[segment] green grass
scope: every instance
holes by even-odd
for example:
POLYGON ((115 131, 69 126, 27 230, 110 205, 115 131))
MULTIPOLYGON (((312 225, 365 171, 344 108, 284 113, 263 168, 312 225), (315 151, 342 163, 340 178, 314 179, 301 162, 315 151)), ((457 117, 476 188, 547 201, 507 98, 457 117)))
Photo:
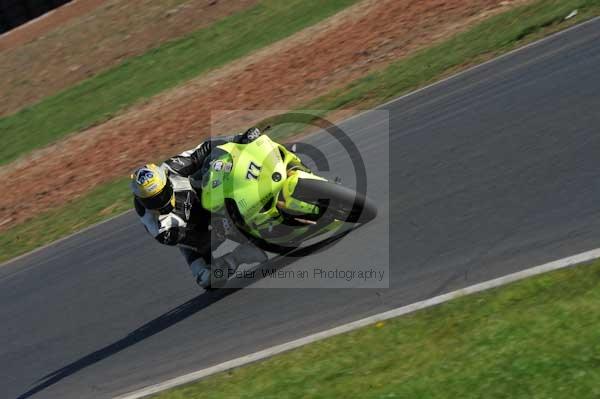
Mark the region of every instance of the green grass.
POLYGON ((441 305, 309 345, 264 361, 213 376, 151 397, 155 399, 296 398, 460 398, 464 399, 495 398, 596 398, 600 397, 600 285, 600 261, 592 265, 580 266, 539 276, 490 291, 453 300, 441 305))
POLYGON ((382 71, 364 77, 344 88, 317 99, 307 105, 306 109, 338 109, 351 106, 358 102, 376 104, 391 99, 396 96, 439 79, 443 75, 454 72, 458 68, 477 63, 515 48, 525 40, 539 38, 539 32, 552 32, 586 18, 600 14, 600 0, 542 0, 492 17, 472 29, 458 35, 438 45, 426 49, 407 59, 394 63, 382 71), (569 22, 564 20, 565 16, 575 9, 579 10, 579 17, 569 22))
POLYGON ((68 235, 88 226, 106 219, 132 208, 132 198, 128 186, 129 179, 119 179, 119 180, 103 185, 81 198, 74 200, 62 207, 39 215, 27 222, 18 225, 0 234, 0 262, 2 262, 68 235))
POLYGON ((119 111, 142 99, 150 97, 165 90, 292 34, 332 15, 358 0, 264 0, 255 6, 235 14, 179 40, 165 44, 141 56, 130 59, 116 67, 87 80, 54 96, 49 97, 36 104, 17 113, 0 119, 0 139, 4 144, 0 150, 0 164, 6 163, 36 148, 40 148, 68 134, 104 121, 119 111))
MULTIPOLYGON (((359 105, 363 107, 374 105, 431 82, 457 70, 510 50, 518 46, 570 25, 600 14, 600 0, 542 0, 490 18, 479 25, 440 44, 420 52, 412 57, 394 63, 384 70, 359 79, 346 87, 312 101, 303 108, 310 109, 332 110, 359 105), (579 9, 579 16, 563 23, 564 16, 574 9, 579 9)), ((78 227, 89 225, 99 220, 99 215, 86 209, 92 203, 97 210, 109 207, 113 201, 111 197, 103 195, 103 190, 112 190, 120 198, 127 198, 127 186, 123 184, 110 183, 89 194, 83 199, 75 201, 67 206, 35 218, 24 226, 17 226, 0 234, 0 244, 3 250, 0 259, 9 259, 75 230, 71 225, 64 222, 73 213, 78 216, 78 227), (57 234, 47 234, 43 232, 49 227, 57 234), (29 223, 36 227, 28 227, 29 223)), ((276 133, 279 139, 296 133, 303 128, 297 126, 285 127, 276 133)))
MULTIPOLYGON (((330 110, 357 107, 367 108, 387 101, 402 94, 426 85, 458 71, 514 49, 521 45, 600 14, 600 0, 541 0, 492 17, 471 29, 437 45, 425 49, 408 58, 393 63, 383 70, 368 75, 353 82, 347 86, 312 100, 300 108, 304 109, 325 111, 314 115, 323 116, 330 110), (578 16, 565 22, 564 17, 576 9, 580 10, 578 16)), ((282 137, 292 135, 304 128, 300 126, 291 125, 283 129, 282 137)), ((310 116, 307 115, 305 123, 310 123, 310 116)))

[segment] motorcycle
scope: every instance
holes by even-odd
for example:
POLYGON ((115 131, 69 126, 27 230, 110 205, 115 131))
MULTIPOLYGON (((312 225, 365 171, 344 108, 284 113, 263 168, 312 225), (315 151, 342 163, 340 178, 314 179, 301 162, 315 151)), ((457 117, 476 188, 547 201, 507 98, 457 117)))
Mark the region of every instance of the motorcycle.
POLYGON ((226 215, 246 237, 264 250, 280 254, 284 254, 299 248, 302 244, 316 237, 335 234, 345 225, 365 224, 377 216, 377 208, 365 195, 319 176, 312 172, 292 150, 270 139, 265 133, 252 141, 244 144, 232 142, 217 146, 205 163, 201 181, 192 182, 198 193, 203 207, 214 214, 226 215))

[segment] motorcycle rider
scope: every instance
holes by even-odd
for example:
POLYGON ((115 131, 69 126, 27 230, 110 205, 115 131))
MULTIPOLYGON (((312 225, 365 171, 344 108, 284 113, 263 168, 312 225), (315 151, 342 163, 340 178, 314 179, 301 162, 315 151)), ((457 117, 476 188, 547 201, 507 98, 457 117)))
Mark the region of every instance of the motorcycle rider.
POLYGON ((247 144, 259 137, 261 133, 258 128, 252 128, 244 133, 230 138, 209 139, 195 148, 168 159, 159 166, 152 164, 147 164, 135 170, 131 176, 131 188, 134 195, 134 207, 147 231, 161 244, 179 247, 198 285, 204 288, 211 288, 211 265, 228 270, 230 275, 243 263, 263 262, 267 260, 266 253, 248 242, 239 244, 232 252, 215 259, 212 254, 227 238, 240 242, 244 242, 240 234, 236 235, 230 221, 224 216, 211 214, 201 206, 199 194, 191 187, 189 177, 201 181, 202 168, 214 147, 230 141, 247 144))

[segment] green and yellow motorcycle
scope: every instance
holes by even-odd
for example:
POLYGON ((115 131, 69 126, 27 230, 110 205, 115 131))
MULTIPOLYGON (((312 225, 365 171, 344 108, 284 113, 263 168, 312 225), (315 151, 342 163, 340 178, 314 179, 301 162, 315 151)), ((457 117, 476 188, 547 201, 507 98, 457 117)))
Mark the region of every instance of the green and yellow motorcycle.
POLYGON ((229 142, 214 149, 205 166, 201 181, 191 185, 197 186, 203 207, 213 213, 226 215, 246 237, 263 249, 280 254, 287 253, 301 247, 303 243, 320 236, 331 236, 349 224, 363 224, 377 217, 377 208, 365 195, 314 174, 294 152, 263 134, 247 144, 229 142))

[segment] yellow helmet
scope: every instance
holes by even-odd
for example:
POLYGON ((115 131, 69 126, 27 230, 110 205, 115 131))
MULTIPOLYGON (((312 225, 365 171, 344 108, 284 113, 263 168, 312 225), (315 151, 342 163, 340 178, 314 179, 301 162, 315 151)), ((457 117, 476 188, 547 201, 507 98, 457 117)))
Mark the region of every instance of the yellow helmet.
POLYGON ((131 189, 138 201, 147 209, 158 210, 162 213, 167 213, 171 212, 175 205, 175 199, 173 187, 171 182, 167 175, 166 171, 154 164, 148 164, 135 170, 131 176, 131 189))

